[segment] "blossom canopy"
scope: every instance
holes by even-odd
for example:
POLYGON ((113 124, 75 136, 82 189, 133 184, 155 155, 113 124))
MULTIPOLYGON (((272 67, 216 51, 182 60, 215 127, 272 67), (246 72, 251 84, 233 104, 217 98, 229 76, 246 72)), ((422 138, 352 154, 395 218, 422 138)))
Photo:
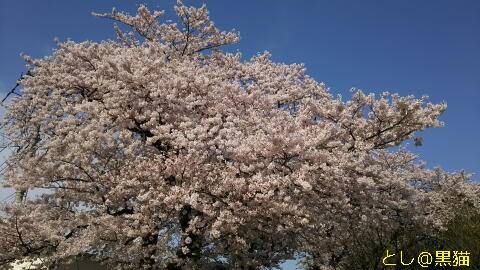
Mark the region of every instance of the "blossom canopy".
POLYGON ((52 55, 41 59, 24 58, 29 65, 29 75, 22 77, 20 95, 11 99, 3 122, 5 131, 18 149, 9 158, 9 166, 4 178, 7 184, 19 190, 41 188, 48 191, 36 198, 5 206, 0 221, 0 262, 7 263, 17 259, 40 256, 54 263, 85 254, 119 269, 247 269, 273 267, 300 254, 305 257, 305 265, 330 267, 342 264, 343 255, 357 238, 376 228, 423 225, 442 227, 452 216, 452 209, 459 204, 478 206, 479 186, 465 174, 425 169, 415 155, 402 148, 393 148, 414 137, 415 132, 444 125, 438 119, 447 105, 427 103, 427 98, 404 97, 386 92, 378 96, 353 89, 350 101, 331 94, 325 85, 308 76, 303 65, 273 63, 268 52, 243 62, 241 55, 222 52, 222 46, 239 42, 238 33, 221 31, 210 21, 206 7, 188 7, 179 2, 175 8, 180 23, 159 23, 165 12, 151 12, 144 6, 140 6, 135 16, 115 11, 95 16, 114 20, 130 28, 130 33, 116 25, 117 41, 57 42, 58 48, 52 55))

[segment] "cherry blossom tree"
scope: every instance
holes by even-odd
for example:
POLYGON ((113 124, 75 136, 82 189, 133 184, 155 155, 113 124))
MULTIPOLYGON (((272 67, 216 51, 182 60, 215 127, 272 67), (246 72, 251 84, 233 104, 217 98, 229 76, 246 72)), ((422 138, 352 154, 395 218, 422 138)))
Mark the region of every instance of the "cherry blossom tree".
POLYGON ((140 6, 135 16, 113 11, 108 14, 93 14, 124 24, 125 28, 115 26, 118 41, 90 42, 57 41, 58 49, 50 56, 39 60, 25 56, 30 72, 18 82, 24 87, 6 106, 4 129, 17 149, 9 158, 4 182, 18 190, 41 188, 47 191, 39 197, 6 206, 0 220, 0 262, 7 263, 17 259, 40 257, 54 263, 85 254, 118 269, 252 269, 275 267, 285 260, 303 256, 307 266, 326 269, 340 267, 354 240, 376 229, 393 231, 410 226, 440 228, 451 219, 454 208, 460 204, 478 208, 479 186, 465 174, 426 169, 414 154, 399 146, 425 128, 443 126, 438 118, 446 108, 446 104, 430 104, 426 99, 387 93, 377 96, 353 89, 351 100, 345 101, 308 75, 303 65, 273 63, 268 53, 258 54, 248 61, 242 60, 241 55, 223 52, 220 47, 238 42, 238 33, 220 32, 209 18, 206 7, 188 7, 178 2, 175 10, 179 18, 178 23, 161 23, 162 11, 151 12, 144 6, 140 6))

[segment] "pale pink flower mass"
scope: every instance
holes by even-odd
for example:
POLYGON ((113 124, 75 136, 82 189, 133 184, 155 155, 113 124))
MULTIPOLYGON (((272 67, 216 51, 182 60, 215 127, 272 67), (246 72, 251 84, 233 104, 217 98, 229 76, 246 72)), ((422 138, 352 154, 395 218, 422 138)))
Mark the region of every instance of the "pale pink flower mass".
POLYGON ((425 169, 423 164, 416 162, 417 156, 404 149, 391 149, 414 137, 414 132, 444 125, 438 119, 447 105, 427 103, 426 99, 387 93, 378 96, 353 89, 352 100, 345 101, 331 94, 325 85, 308 76, 303 65, 273 63, 268 53, 259 54, 246 62, 239 54, 224 53, 220 47, 240 41, 237 33, 219 31, 209 19, 206 7, 188 7, 179 2, 175 8, 181 23, 158 23, 164 12, 151 12, 142 5, 134 17, 114 10, 111 14, 94 14, 128 25, 133 31, 126 33, 116 26, 117 41, 57 42, 58 48, 51 56, 37 60, 26 57, 32 75, 23 77, 21 95, 6 105, 5 130, 19 150, 9 158, 10 166, 4 180, 16 189, 44 188, 50 191, 39 198, 6 206, 0 220, 0 263, 35 255, 55 261, 87 253, 120 269, 200 269, 212 262, 224 262, 231 269, 256 269, 274 266, 301 253, 310 255, 313 264, 330 265, 333 254, 341 254, 352 235, 352 228, 359 232, 388 224, 429 224, 440 227, 452 217, 454 206, 469 203, 478 207, 479 183, 467 182, 469 175, 425 169))

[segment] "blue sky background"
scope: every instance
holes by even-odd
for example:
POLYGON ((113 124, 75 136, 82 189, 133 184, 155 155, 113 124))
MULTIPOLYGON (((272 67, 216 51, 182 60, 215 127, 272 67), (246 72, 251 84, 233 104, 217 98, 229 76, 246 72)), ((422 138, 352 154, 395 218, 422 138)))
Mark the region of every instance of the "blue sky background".
MULTIPOLYGON (((305 63, 310 76, 327 84, 333 93, 341 93, 348 97, 348 90, 353 87, 369 92, 380 93, 384 91, 396 92, 402 95, 430 95, 432 103, 447 101, 448 109, 441 118, 447 126, 417 134, 424 137, 424 146, 411 149, 428 163, 428 167, 440 166, 449 171, 465 170, 472 173, 480 173, 480 124, 480 0, 452 0, 394 1, 348 0, 245 1, 210 0, 196 1, 184 1, 188 5, 200 6, 204 2, 211 12, 211 18, 221 30, 239 30, 241 37, 240 43, 227 49, 241 51, 246 59, 258 52, 269 51, 274 61, 289 63, 305 63)), ((16 1, 0 1, 0 91, 2 95, 12 88, 20 73, 25 70, 25 64, 19 54, 24 53, 36 58, 51 54, 55 36, 63 41, 69 38, 75 41, 114 39, 113 22, 91 16, 91 12, 110 12, 112 7, 134 14, 138 4, 145 3, 150 9, 166 9, 166 19, 174 19, 172 7, 175 1, 116 1, 112 0, 92 1, 36 1, 32 0, 16 1)), ((3 191, 0 195, 0 200, 10 194, 3 191)), ((294 269, 291 264, 284 269, 294 269)))

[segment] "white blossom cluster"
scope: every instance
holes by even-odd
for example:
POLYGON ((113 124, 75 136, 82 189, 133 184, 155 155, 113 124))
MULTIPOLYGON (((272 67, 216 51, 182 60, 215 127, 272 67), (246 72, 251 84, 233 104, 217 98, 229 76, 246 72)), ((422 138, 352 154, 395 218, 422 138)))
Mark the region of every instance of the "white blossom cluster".
POLYGON ((43 188, 51 191, 38 198, 7 206, 0 218, 0 263, 32 256, 40 256, 55 262, 88 253, 118 269, 202 269, 213 263, 228 265, 227 269, 256 269, 274 266, 299 254, 308 254, 312 264, 327 265, 334 263, 357 235, 373 227, 380 228, 402 224, 428 224, 439 228, 450 218, 457 204, 472 204, 478 208, 479 188, 477 183, 467 181, 468 175, 426 169, 405 148, 395 151, 388 149, 414 137, 414 132, 443 125, 438 118, 447 105, 426 103, 426 99, 387 93, 377 96, 355 89, 349 102, 333 96, 325 86, 306 75, 304 66, 280 64, 271 61, 268 53, 257 55, 249 61, 241 61, 241 55, 222 52, 218 47, 238 42, 238 34, 230 32, 220 32, 209 19, 206 7, 186 7, 180 1, 175 8, 182 24, 159 24, 163 12, 151 12, 142 5, 135 16, 117 12, 95 15, 112 19, 130 27, 133 32, 125 33, 117 26, 118 41, 90 42, 58 42, 58 48, 52 56, 36 60, 25 57, 30 69, 30 75, 21 80, 21 95, 8 104, 4 122, 6 131, 18 149, 9 159, 10 168, 4 177, 9 185, 20 190, 43 188))

